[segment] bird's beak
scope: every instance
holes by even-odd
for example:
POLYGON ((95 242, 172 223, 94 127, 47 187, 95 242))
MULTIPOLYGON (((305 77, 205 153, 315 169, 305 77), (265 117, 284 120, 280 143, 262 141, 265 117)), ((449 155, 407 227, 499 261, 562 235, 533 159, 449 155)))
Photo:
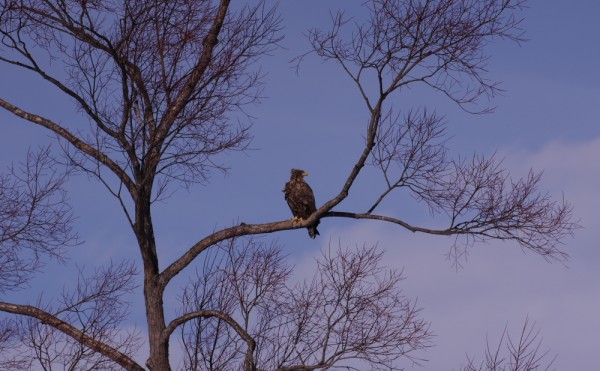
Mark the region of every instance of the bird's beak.
POLYGON ((308 176, 309 175, 308 172, 304 171, 302 175, 304 176, 308 176))

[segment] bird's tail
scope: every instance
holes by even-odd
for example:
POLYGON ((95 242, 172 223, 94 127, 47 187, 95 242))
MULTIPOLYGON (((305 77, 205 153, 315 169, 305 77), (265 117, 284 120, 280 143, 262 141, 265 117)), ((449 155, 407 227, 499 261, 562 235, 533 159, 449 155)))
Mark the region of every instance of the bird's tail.
POLYGON ((317 229, 316 225, 307 228, 308 230, 309 235, 312 239, 316 238, 317 235, 321 235, 320 234, 317 229))

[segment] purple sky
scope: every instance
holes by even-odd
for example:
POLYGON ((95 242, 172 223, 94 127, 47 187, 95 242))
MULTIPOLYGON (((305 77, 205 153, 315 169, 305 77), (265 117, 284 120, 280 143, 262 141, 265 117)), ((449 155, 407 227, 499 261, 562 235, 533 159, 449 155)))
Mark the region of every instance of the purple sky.
MULTIPOLYGON (((430 320, 436 346, 418 355, 429 360, 420 370, 457 369, 465 360, 465 354, 482 358, 486 336, 494 343, 507 323, 514 336, 527 316, 541 329, 543 347, 558 355, 555 365, 557 370, 589 370, 599 366, 597 354, 600 349, 600 249, 600 90, 599 1, 530 1, 523 25, 528 41, 521 46, 501 41, 490 44, 490 78, 502 81, 505 93, 491 103, 497 107, 495 114, 474 116, 465 113, 436 93, 418 90, 405 92, 394 99, 400 109, 424 105, 448 117, 452 153, 469 155, 475 151, 505 158, 504 165, 516 175, 525 175, 530 167, 544 172, 543 190, 571 202, 582 227, 572 239, 566 239, 564 249, 572 257, 566 266, 549 262, 510 243, 477 244, 470 251, 469 258, 457 272, 445 258, 452 239, 410 233, 393 225, 327 218, 320 224, 321 237, 311 241, 304 230, 287 231, 276 236, 300 272, 310 272, 313 260, 331 241, 352 247, 375 243, 386 252, 386 263, 404 271, 403 291, 408 298, 417 299, 424 318, 430 320)), ((308 27, 325 25, 329 18, 328 9, 348 3, 343 1, 313 2, 284 1, 280 6, 286 38, 283 47, 260 62, 267 75, 263 103, 249 110, 255 118, 253 149, 245 154, 234 153, 223 158, 232 168, 228 176, 215 175, 210 184, 179 191, 175 196, 155 206, 157 240, 162 267, 212 230, 239 221, 254 223, 282 220, 291 217, 281 191, 292 167, 303 168, 311 174, 308 179, 320 204, 336 194, 359 153, 367 115, 353 86, 335 65, 312 58, 303 64, 297 76, 287 62, 309 48, 302 34, 308 27)), ((34 283, 34 289, 0 298, 6 301, 25 302, 34 290, 52 292, 68 282, 76 264, 90 266, 124 258, 137 258, 137 247, 116 202, 96 183, 81 176, 72 181, 71 199, 78 218, 77 227, 86 243, 77 248, 67 266, 49 267, 34 283)), ((65 123, 74 117, 66 99, 57 96, 44 84, 0 64, 0 97, 65 123)), ((0 111, 0 165, 21 159, 28 145, 49 141, 47 133, 0 111)), ((373 178, 363 178, 339 209, 359 211, 370 201, 363 196, 379 175, 373 172, 373 178)), ((440 221, 432 220, 424 207, 408 203, 404 218, 426 227, 440 221)), ((360 16, 361 8, 353 5, 347 13, 360 16)), ((172 289, 165 300, 174 300, 180 291, 172 289)), ((138 316, 132 320, 143 328, 144 319, 138 316)), ((134 306, 134 311, 144 311, 139 301, 134 306)))

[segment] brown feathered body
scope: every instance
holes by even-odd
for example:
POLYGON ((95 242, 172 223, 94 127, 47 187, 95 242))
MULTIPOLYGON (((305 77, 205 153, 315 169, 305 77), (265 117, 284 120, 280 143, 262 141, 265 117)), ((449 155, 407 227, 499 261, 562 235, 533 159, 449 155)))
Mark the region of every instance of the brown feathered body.
MULTIPOLYGON (((298 169, 292 169, 290 181, 286 183, 284 190, 286 200, 294 217, 302 219, 306 219, 312 215, 316 211, 316 207, 314 194, 311 188, 304 180, 304 176, 308 175, 305 171, 298 169)), ((310 237, 315 238, 319 233, 317 229, 319 222, 318 220, 314 225, 307 227, 310 237)))

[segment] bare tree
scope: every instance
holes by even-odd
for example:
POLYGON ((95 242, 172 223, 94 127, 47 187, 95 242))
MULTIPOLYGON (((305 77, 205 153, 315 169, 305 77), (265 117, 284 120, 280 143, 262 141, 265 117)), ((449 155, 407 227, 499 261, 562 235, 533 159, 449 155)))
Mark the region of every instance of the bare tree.
POLYGON ((536 328, 535 323, 531 323, 527 317, 519 335, 518 341, 509 336, 506 326, 496 347, 492 349, 488 340, 485 352, 485 361, 478 365, 474 358, 468 357, 468 364, 461 369, 465 371, 479 371, 483 370, 496 371, 519 371, 550 370, 556 358, 548 359, 550 355, 550 351, 541 351, 542 338, 540 336, 540 330, 536 328))
MULTIPOLYGON (((148 369, 170 371, 169 346, 172 335, 179 329, 185 352, 182 368, 193 369, 236 367, 247 369, 325 369, 359 359, 375 368, 396 369, 395 360, 402 356, 417 361, 411 351, 427 347, 430 334, 415 305, 399 295, 400 273, 382 269, 381 255, 372 248, 324 253, 314 279, 292 286, 288 281, 290 270, 276 245, 258 243, 249 236, 307 227, 325 216, 388 221, 414 232, 456 236, 455 253, 474 241, 490 239, 510 240, 549 259, 565 259, 559 243, 574 230, 570 206, 538 193, 539 174, 513 181, 494 159, 449 160, 445 148, 443 118, 422 108, 400 116, 394 112, 391 99, 411 84, 425 84, 470 111, 481 97, 492 97, 497 90, 497 83, 486 80, 484 45, 495 37, 520 42, 518 11, 523 1, 501 0, 374 0, 367 3, 371 17, 363 24, 352 24, 340 13, 333 15, 331 30, 311 30, 308 37, 313 50, 298 59, 298 63, 313 53, 340 66, 354 83, 366 107, 365 143, 336 194, 306 220, 234 225, 202 236, 183 254, 165 267, 159 267, 151 204, 169 195, 168 188, 209 181, 212 171, 228 169, 217 159, 220 152, 245 150, 251 135, 242 108, 259 100, 261 72, 252 66, 261 56, 274 49, 280 39, 280 22, 276 12, 264 2, 234 7, 227 1, 94 1, 4 0, 0 9, 1 61, 36 75, 73 100, 86 123, 67 123, 27 111, 0 97, 0 107, 22 119, 56 134, 70 165, 99 179, 120 205, 139 247, 149 351, 148 369), (387 195, 405 189, 433 211, 448 216, 448 226, 442 230, 410 225, 399 216, 374 214, 387 195), (341 211, 333 209, 345 199, 365 166, 371 164, 383 173, 383 192, 373 195, 373 204, 367 211, 341 211), (170 281, 197 260, 204 263, 182 294, 181 314, 168 321, 163 300, 170 281)), ((116 327, 126 315, 119 304, 130 289, 132 270, 119 264, 99 272, 72 294, 63 297, 61 306, 25 305, 0 302, 0 310, 35 319, 20 327, 31 347, 41 352, 49 342, 69 345, 61 364, 99 365, 107 359, 128 370, 144 369, 134 358, 134 339, 117 340, 116 327), (107 307, 117 310, 116 318, 101 317, 107 307), (116 271, 113 288, 102 285, 116 271)), ((31 248, 51 252, 70 241, 62 202, 49 204, 60 218, 42 220, 39 232, 26 223, 24 231, 34 231, 42 243, 31 248)), ((16 253, 7 267, 36 267, 16 253)), ((24 278, 17 275, 6 283, 17 288, 24 278)), ((17 253, 8 237, 0 244, 17 253)), ((14 222, 10 211, 2 221, 14 222)), ((42 176, 32 184, 47 184, 42 176)), ((49 185, 62 183, 50 177, 49 185)))

